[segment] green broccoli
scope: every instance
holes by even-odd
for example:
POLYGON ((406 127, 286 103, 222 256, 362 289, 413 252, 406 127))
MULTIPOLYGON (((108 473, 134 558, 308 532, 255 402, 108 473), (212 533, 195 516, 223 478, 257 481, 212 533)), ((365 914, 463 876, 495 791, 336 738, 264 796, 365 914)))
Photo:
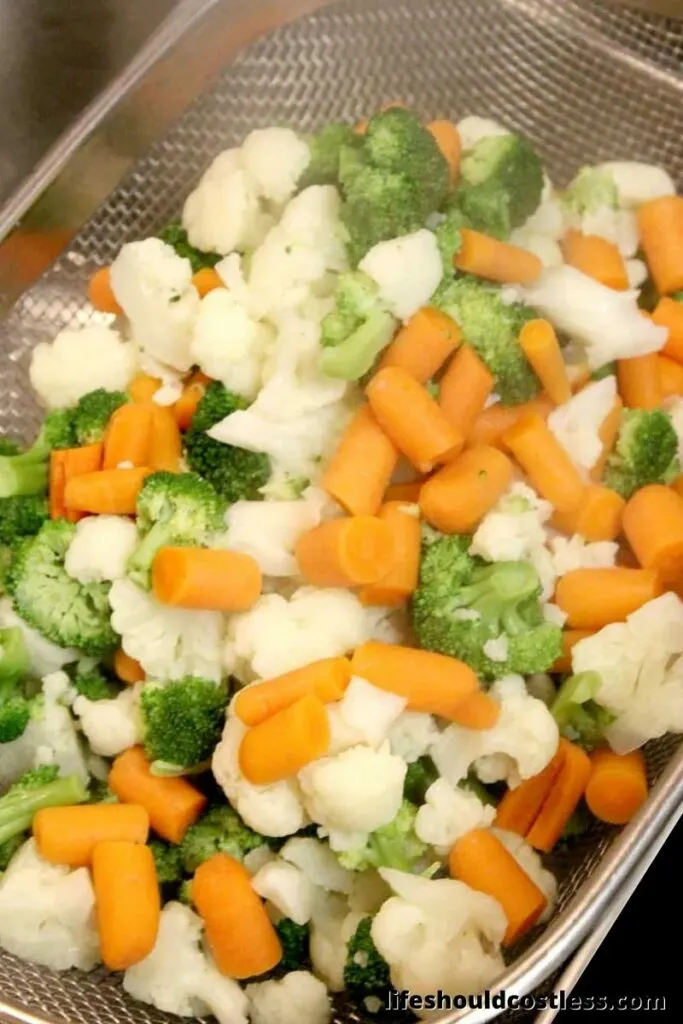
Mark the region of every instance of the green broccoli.
POLYGON ((681 472, 678 456, 678 438, 670 416, 663 410, 626 409, 622 412, 619 432, 614 450, 609 457, 603 476, 603 483, 627 499, 644 486, 658 483, 667 484, 681 472))
POLYGON ((222 502, 211 484, 206 480, 194 473, 157 472, 147 477, 137 499, 137 524, 142 540, 129 560, 127 568, 128 574, 139 585, 149 589, 151 568, 155 555, 162 546, 175 545, 187 545, 200 546, 206 543, 212 534, 224 527, 222 502))
POLYGON ((280 940, 283 952, 282 958, 275 969, 277 973, 285 973, 310 969, 309 943, 310 939, 310 929, 308 925, 300 925, 288 918, 283 918, 274 926, 280 940))
POLYGON ((425 755, 414 762, 408 765, 404 785, 404 800, 408 801, 418 807, 425 802, 426 792, 439 776, 438 771, 433 761, 429 756, 425 755))
POLYGON ((566 678, 560 687, 550 709, 561 733, 571 740, 590 750, 604 740, 605 729, 614 721, 614 715, 595 701, 595 697, 601 685, 601 677, 597 672, 588 671, 566 678))
POLYGON ((581 803, 577 809, 570 817, 564 829, 560 838, 560 842, 564 845, 569 845, 574 840, 583 836, 589 831, 595 820, 585 804, 581 803))
POLYGON ((183 866, 180 846, 170 844, 158 838, 149 840, 148 845, 154 857, 158 882, 162 886, 178 884, 183 880, 183 866))
POLYGON ((189 259, 193 273, 197 273, 201 269, 214 267, 223 257, 219 254, 201 251, 190 244, 187 233, 180 223, 174 222, 166 226, 162 231, 160 235, 161 240, 173 247, 178 256, 189 259))
POLYGON ((193 907, 192 894, 192 885, 193 879, 189 878, 182 881, 177 891, 177 900, 188 907, 193 907))
POLYGON ((189 468, 209 482, 224 500, 231 503, 241 500, 261 500, 260 490, 268 481, 271 471, 270 459, 264 454, 221 443, 209 437, 206 431, 233 412, 247 407, 247 403, 240 397, 230 392, 220 382, 212 382, 203 396, 193 417, 192 424, 185 436, 185 452, 189 468))
POLYGON ((235 810, 226 803, 213 806, 193 825, 189 828, 181 845, 181 856, 184 870, 192 875, 202 863, 217 853, 226 853, 241 861, 246 854, 266 843, 266 838, 245 825, 235 810))
POLYGON ((64 567, 66 553, 76 533, 76 525, 57 519, 46 522, 35 536, 23 539, 17 546, 7 577, 7 588, 14 601, 17 614, 45 637, 60 646, 80 649, 86 654, 97 657, 115 648, 118 638, 111 625, 111 612, 108 601, 110 584, 100 583, 82 584, 68 576, 64 567))
POLYGON ((454 257, 459 253, 462 242, 462 228, 467 226, 467 219, 458 206, 453 201, 444 213, 444 217, 436 227, 434 231, 443 262, 444 276, 447 280, 451 279, 454 273, 454 257))
POLYGON ((454 199, 470 227, 501 239, 507 239, 514 228, 518 227, 534 213, 541 201, 544 180, 542 163, 528 140, 522 135, 510 133, 505 135, 489 136, 482 139, 464 156, 461 165, 461 184, 454 199))
POLYGON ((367 275, 359 271, 353 271, 340 276, 336 294, 336 308, 324 318, 322 325, 322 344, 321 365, 323 372, 329 376, 350 381, 357 380, 370 370, 379 354, 391 341, 397 326, 396 319, 382 306, 377 286, 367 275))
POLYGON ((570 212, 578 216, 593 213, 604 207, 615 209, 619 208, 619 193, 615 182, 611 174, 597 167, 588 166, 581 169, 561 196, 561 202, 570 212))
POLYGON ((609 362, 592 372, 591 377, 591 381, 599 381, 611 376, 617 375, 617 367, 615 362, 609 362))
POLYGON ((347 944, 347 956, 344 969, 344 983, 348 990, 359 995, 368 996, 388 992, 391 988, 390 970, 387 963, 377 950, 371 936, 372 917, 365 917, 359 924, 354 934, 347 944))
POLYGON ((337 854, 340 864, 349 870, 360 871, 370 868, 386 867, 406 872, 412 872, 427 852, 428 847, 417 836, 414 829, 417 807, 405 799, 396 817, 388 824, 379 828, 370 834, 366 844, 362 847, 341 852, 337 854))
POLYGON ((297 184, 300 190, 313 185, 337 185, 339 180, 340 153, 343 147, 356 147, 363 142, 354 132, 351 126, 334 122, 324 126, 318 133, 309 137, 310 161, 297 184))
POLYGON ((21 538, 35 535, 49 518, 49 508, 47 499, 39 495, 17 495, 0 499, 0 545, 10 546, 21 538))
POLYGON ((8 839, 4 842, 0 844, 0 874, 6 870, 13 856, 23 845, 27 837, 23 832, 8 839))
POLYGON ((89 789, 89 803, 118 803, 119 801, 109 788, 107 780, 91 778, 89 789))
POLYGON ((21 449, 19 443, 0 434, 0 457, 5 456, 14 456, 19 454, 21 449))
POLYGON ((228 697, 227 686, 199 677, 188 676, 182 679, 163 684, 149 683, 142 688, 140 704, 145 752, 152 763, 152 772, 162 775, 183 774, 204 764, 211 756, 221 736, 228 697))
POLYGON ((11 742, 23 734, 30 720, 31 706, 30 701, 26 698, 19 685, 30 670, 30 659, 21 628, 16 627, 0 629, 0 744, 11 742))
POLYGON ((106 428, 111 417, 116 410, 128 402, 128 397, 124 392, 110 391, 100 388, 81 397, 73 412, 73 423, 77 445, 90 445, 102 441, 106 428))
POLYGON ((17 495, 32 495, 45 493, 48 481, 48 460, 52 450, 73 447, 75 443, 75 435, 73 425, 73 412, 69 410, 53 410, 47 414, 40 431, 33 445, 23 453, 18 454, 14 451, 0 456, 0 498, 6 498, 17 495))
POLYGON ((431 303, 449 315, 460 325, 464 339, 475 349, 495 379, 495 390, 504 405, 514 405, 528 401, 540 392, 540 383, 517 341, 523 325, 537 315, 534 310, 519 303, 506 303, 502 300, 500 290, 473 277, 464 275, 444 282, 435 295, 431 303))
POLYGON ((15 837, 24 834, 30 829, 34 815, 42 808, 80 804, 88 801, 88 793, 81 779, 75 775, 58 778, 58 769, 53 765, 42 767, 26 773, 0 798, 0 846, 15 837))
POLYGON ((100 665, 94 664, 89 660, 85 660, 78 663, 73 671, 72 678, 73 685, 78 694, 91 701, 114 699, 121 692, 122 687, 117 681, 104 671, 100 665))

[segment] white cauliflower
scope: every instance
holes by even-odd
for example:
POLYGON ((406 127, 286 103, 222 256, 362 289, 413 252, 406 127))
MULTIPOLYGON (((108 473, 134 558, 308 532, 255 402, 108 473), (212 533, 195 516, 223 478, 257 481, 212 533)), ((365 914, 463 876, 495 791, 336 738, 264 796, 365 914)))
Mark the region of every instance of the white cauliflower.
POLYGON ((411 234, 378 243, 364 256, 358 268, 373 279, 378 286, 381 298, 388 309, 400 320, 406 320, 427 303, 436 290, 443 275, 443 263, 435 235, 425 228, 411 234))
POLYGON ((619 548, 618 544, 606 541, 589 543, 582 537, 578 535, 574 535, 570 538, 559 536, 550 541, 555 571, 558 577, 580 568, 605 568, 614 566, 619 548))
POLYGON ((608 173, 614 182, 617 189, 620 207, 635 208, 650 200, 669 195, 674 195, 676 191, 675 184, 666 170, 660 166, 634 161, 613 161, 598 165, 598 170, 608 173))
POLYGON ((514 230, 510 237, 511 243, 536 254, 546 268, 557 266, 563 263, 563 257, 559 242, 565 231, 564 211, 558 198, 554 195, 551 187, 547 196, 543 198, 537 210, 519 227, 514 230))
POLYGON ((524 838, 515 833, 493 827, 492 832, 504 845, 517 861, 519 865, 544 894, 547 901, 547 905, 538 921, 542 923, 550 918, 557 897, 558 883, 553 873, 544 868, 541 857, 524 838))
POLYGON ((224 636, 224 619, 219 612, 176 609, 162 604, 128 579, 114 581, 108 597, 112 608, 112 626, 121 637, 121 645, 125 653, 139 662, 147 675, 159 680, 179 679, 189 674, 219 681, 222 676, 222 648, 224 636))
POLYGON ((629 260, 635 256, 639 247, 639 233, 636 215, 632 210, 611 207, 603 204, 596 209, 587 211, 579 218, 570 218, 569 225, 580 229, 583 234, 599 236, 614 244, 619 250, 624 259, 629 260))
POLYGON ((315 975, 322 980, 331 992, 340 992, 344 990, 344 968, 347 956, 347 945, 365 914, 358 912, 350 912, 347 900, 339 895, 319 891, 314 907, 310 935, 310 955, 315 975))
POLYGON ((21 630, 30 660, 30 670, 32 676, 41 678, 54 672, 66 665, 77 661, 80 655, 76 650, 68 648, 62 648, 48 640, 22 620, 15 612, 11 602, 8 598, 0 598, 0 628, 17 628, 21 630))
POLYGON ((194 326, 190 350, 194 361, 204 373, 213 379, 219 380, 229 390, 251 401, 261 388, 264 363, 274 340, 274 331, 267 325, 253 320, 245 308, 227 288, 216 288, 202 299, 194 326))
POLYGON ((158 360, 145 351, 140 351, 139 356, 139 369, 146 374, 159 380, 161 384, 152 397, 153 404, 165 407, 173 405, 182 395, 184 384, 184 374, 158 360))
POLYGON ((424 804, 419 808, 415 823, 415 832, 422 841, 434 847, 440 856, 446 857, 457 839, 475 828, 486 828, 493 822, 496 812, 495 807, 483 803, 474 793, 462 788, 452 786, 445 778, 439 778, 427 790, 424 804))
POLYGON ((603 379, 590 384, 564 404, 553 409, 548 418, 547 423, 550 430, 578 468, 587 477, 588 471, 593 467, 602 453, 603 447, 599 432, 604 421, 614 407, 617 397, 617 385, 615 376, 609 375, 603 379))
POLYGON ((390 888, 375 869, 368 869, 363 871, 353 873, 353 882, 351 892, 349 896, 349 907, 351 911, 359 912, 365 915, 374 915, 391 894, 390 888))
POLYGON ((250 1004, 250 1017, 252 1024, 324 1024, 328 1024, 331 1018, 332 1009, 326 985, 306 970, 287 973, 281 980, 269 980, 248 985, 246 991, 250 1004))
POLYGON ((81 728, 93 752, 103 757, 114 757, 140 742, 142 738, 142 731, 139 712, 139 704, 141 685, 127 687, 113 699, 108 699, 93 701, 83 696, 78 696, 72 706, 74 714, 79 718, 81 728))
POLYGON ((336 754, 350 747, 363 744, 376 748, 384 742, 391 727, 405 709, 407 703, 405 699, 395 694, 376 688, 360 677, 352 677, 341 701, 328 706, 327 710, 331 735, 329 754, 336 754))
POLYGON ((327 891, 347 894, 351 892, 354 880, 354 873, 341 866, 337 858, 326 844, 316 839, 308 837, 296 837, 287 841, 280 851, 280 857, 299 868, 313 884, 327 891))
POLYGON ((221 974, 202 946, 202 921, 190 908, 176 902, 170 902, 163 908, 156 943, 151 953, 143 960, 126 971, 123 978, 123 986, 126 992, 135 999, 152 1005, 164 1012, 184 1017, 201 1017, 214 1016, 220 1024, 248 1024, 248 999, 237 983, 221 974))
POLYGON ((440 773, 454 786, 466 776, 472 763, 483 782, 494 782, 505 778, 512 787, 542 771, 556 753, 559 741, 559 732, 556 722, 543 702, 528 695, 522 676, 510 675, 496 682, 490 689, 490 695, 499 701, 501 708, 500 718, 492 729, 479 731, 453 724, 446 729, 432 746, 430 753, 440 773))
POLYGON ((134 523, 126 517, 113 515, 88 516, 77 524, 76 533, 67 551, 65 558, 65 569, 68 575, 82 584, 120 579, 125 576, 127 562, 138 542, 137 530, 134 523))
POLYGON ((463 153, 467 152, 471 149, 480 141, 485 138, 510 134, 509 130, 495 120, 474 115, 469 115, 459 121, 457 127, 463 153))
POLYGON ((98 324, 92 324, 81 328, 61 330, 52 343, 41 342, 33 349, 29 372, 31 385, 47 409, 74 406, 83 395, 100 388, 112 391, 126 391, 136 369, 135 347, 129 342, 124 342, 116 329, 98 324))
POLYGON ((491 562, 502 561, 515 561, 529 559, 535 551, 544 546, 547 540, 545 525, 553 514, 550 503, 540 498, 532 488, 522 482, 514 482, 492 510, 482 521, 474 534, 469 552, 491 562))
POLYGON ((404 711, 393 724, 389 733, 389 740, 392 752, 401 758, 409 764, 415 762, 426 753, 431 745, 440 734, 435 718, 431 715, 425 713, 412 711, 404 711))
POLYGON ((648 269, 646 264, 642 259, 633 258, 626 261, 626 269, 628 281, 628 285, 630 289, 640 289, 645 283, 648 277, 648 269))
POLYGON ((59 971, 75 968, 89 971, 99 962, 99 942, 95 920, 95 899, 89 872, 86 868, 73 869, 48 863, 39 854, 32 838, 14 856, 6 872, 0 878, 0 946, 8 952, 23 959, 59 971))
POLYGON ((260 195, 265 199, 277 204, 285 203, 295 192, 297 183, 310 161, 310 150, 307 142, 289 128, 277 127, 270 127, 250 132, 241 147, 241 155, 242 165, 255 183, 260 195))
POLYGON ((315 887, 312 882, 299 867, 279 857, 277 857, 264 864, 251 880, 252 887, 257 894, 268 901, 285 917, 300 925, 307 924, 311 919, 315 894, 315 887))

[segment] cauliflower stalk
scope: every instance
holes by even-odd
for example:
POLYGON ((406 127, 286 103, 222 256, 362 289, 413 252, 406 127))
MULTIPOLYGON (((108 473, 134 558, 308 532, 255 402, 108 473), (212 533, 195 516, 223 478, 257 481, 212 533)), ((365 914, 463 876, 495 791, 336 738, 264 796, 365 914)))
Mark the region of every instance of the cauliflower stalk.
POLYGON ((136 357, 134 345, 123 341, 118 331, 103 325, 91 324, 79 329, 65 329, 58 334, 52 343, 41 342, 33 349, 29 373, 31 385, 43 404, 50 409, 74 406, 82 396, 101 388, 111 391, 125 391, 136 372, 136 357))

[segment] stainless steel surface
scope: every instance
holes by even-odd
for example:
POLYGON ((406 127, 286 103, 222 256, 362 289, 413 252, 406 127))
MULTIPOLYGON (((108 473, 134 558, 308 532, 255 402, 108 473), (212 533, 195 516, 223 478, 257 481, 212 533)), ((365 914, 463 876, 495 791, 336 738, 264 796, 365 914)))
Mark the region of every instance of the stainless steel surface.
MULTIPOLYGON (((154 67, 141 70, 119 102, 94 124, 25 221, 29 232, 54 218, 67 234, 81 221, 91 217, 53 268, 21 298, 0 330, 0 348, 9 358, 0 385, 1 423, 17 432, 30 430, 24 373, 30 346, 68 324, 82 323, 94 315, 84 298, 87 276, 97 264, 110 260, 123 242, 156 231, 179 210, 182 199, 212 156, 255 126, 282 120, 306 129, 331 117, 355 119, 388 98, 404 99, 426 115, 458 117, 470 111, 497 117, 530 133, 555 179, 561 183, 583 162, 620 157, 661 160, 683 184, 682 26, 657 17, 580 0, 420 0, 355 0, 323 9, 254 43, 231 60, 244 43, 322 3, 311 0, 225 0, 214 3, 154 67), (218 79, 177 123, 171 123, 208 78, 231 59, 218 79), (103 198, 135 156, 137 161, 110 196, 103 198)), ((652 744, 648 760, 656 789, 638 819, 614 840, 610 832, 597 829, 555 863, 562 879, 558 914, 500 981, 508 992, 525 993, 550 978, 599 920, 657 834, 670 819, 683 794, 683 757, 674 740, 652 744)), ((125 999, 116 980, 103 974, 58 976, 0 955, 0 1000, 27 1008, 13 1018, 27 1021, 26 1012, 88 1024, 161 1021, 163 1014, 125 999)), ((12 260, 6 256, 11 239, 0 250, 0 289, 5 289, 12 260)), ((337 1021, 360 1020, 362 1010, 340 1001, 337 1021)), ((496 1011, 473 1011, 446 1019, 484 1022, 496 1011)), ((30 281, 31 267, 18 277, 30 281)))

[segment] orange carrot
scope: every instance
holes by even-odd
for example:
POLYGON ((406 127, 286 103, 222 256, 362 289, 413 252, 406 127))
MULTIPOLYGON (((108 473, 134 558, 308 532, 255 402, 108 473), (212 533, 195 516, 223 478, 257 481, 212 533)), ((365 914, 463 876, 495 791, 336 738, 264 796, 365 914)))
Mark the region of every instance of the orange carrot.
POLYGON ((358 594, 363 605, 374 606, 397 607, 405 603, 417 587, 418 582, 421 544, 421 532, 419 515, 412 514, 418 509, 407 508, 405 502, 395 501, 386 503, 380 509, 379 518, 388 525, 393 537, 394 548, 393 563, 386 575, 376 582, 365 585, 358 594))
POLYGON ((453 658, 427 651, 371 641, 356 648, 351 661, 353 674, 365 679, 374 686, 405 698, 409 710, 422 711, 455 721, 460 707, 478 690, 478 679, 469 666, 453 658))
POLYGON ((632 613, 661 594, 663 590, 658 574, 650 570, 613 567, 609 568, 581 569, 573 570, 559 579, 556 589, 555 602, 567 615, 567 624, 569 628, 597 630, 609 624, 623 621, 632 613))
POLYGON ((549 853, 560 838, 568 821, 575 810, 584 793, 591 771, 591 762, 585 751, 561 737, 560 742, 562 762, 559 773, 526 837, 528 842, 538 851, 549 853))
POLYGON ((535 319, 525 323, 519 338, 520 345, 527 359, 531 365, 545 392, 555 404, 560 405, 568 402, 572 394, 572 390, 556 333, 552 325, 545 319, 535 319))
POLYGON ((64 494, 64 502, 67 509, 96 514, 135 515, 137 497, 146 477, 153 471, 149 468, 137 467, 132 469, 112 469, 82 474, 67 481, 64 494))
POLYGON ((146 674, 140 663, 125 653, 122 648, 118 648, 114 655, 113 664, 114 670, 119 680, 129 685, 144 681, 146 674))
POLYGON ((250 875, 241 863, 226 854, 215 854, 197 868, 192 884, 192 901, 204 922, 206 938, 215 963, 222 974, 240 980, 260 976, 273 968, 281 961, 283 953, 279 938, 262 902, 252 887, 250 875))
POLYGON ((683 497, 671 488, 661 485, 651 485, 641 489, 627 503, 623 518, 624 534, 643 569, 658 572, 665 583, 679 584, 683 578, 683 497))
POLYGON ((577 230, 568 230, 561 242, 561 249, 566 263, 602 284, 615 290, 626 291, 629 286, 628 277, 624 260, 617 246, 603 237, 596 235, 587 235, 577 230))
POLYGON ((152 437, 154 412, 156 407, 152 401, 147 402, 131 402, 117 409, 109 421, 104 441, 103 469, 116 469, 121 463, 135 466, 148 466, 152 437))
POLYGON ((207 802, 206 796, 181 777, 157 777, 152 774, 142 747, 134 747, 127 750, 115 759, 108 777, 108 785, 113 794, 123 803, 141 804, 147 810, 152 829, 162 837, 173 843, 180 843, 189 827, 199 818, 207 802))
POLYGON ((100 268, 91 276, 88 287, 88 298, 93 307, 98 311, 113 314, 118 316, 124 313, 116 298, 111 285, 110 267, 106 266, 100 268))
POLYGON ((319 660, 275 678, 253 684, 239 691, 234 700, 233 709, 238 718, 247 726, 257 726, 308 694, 314 694, 323 704, 341 700, 351 677, 351 665, 347 658, 337 657, 319 660))
POLYGON ((683 303, 666 296, 660 299, 651 316, 653 322, 658 326, 665 327, 668 332, 667 341, 660 354, 679 363, 683 363, 683 303))
POLYGON ((591 773, 585 792, 585 800, 592 814, 598 819, 613 825, 623 825, 629 822, 647 799, 648 787, 645 759, 641 750, 636 750, 624 755, 619 755, 608 749, 596 749, 591 756, 591 773))
POLYGON ((95 847, 101 842, 117 840, 143 844, 147 842, 149 830, 149 816, 144 807, 134 804, 117 804, 113 803, 45 808, 37 812, 33 819, 32 828, 38 849, 42 857, 51 862, 76 868, 90 865, 95 847))
POLYGON ((66 507, 65 500, 65 492, 68 481, 78 476, 99 470, 102 464, 103 448, 101 442, 77 448, 51 451, 49 473, 49 502, 51 518, 65 518, 70 522, 76 522, 82 517, 82 513, 66 507))
POLYGON ((577 469, 565 450, 538 414, 530 413, 507 430, 503 436, 503 442, 529 477, 533 487, 560 512, 568 512, 578 505, 583 495, 584 483, 577 469))
POLYGON ((641 244, 649 270, 659 294, 665 296, 683 289, 683 197, 670 195, 648 201, 639 208, 637 214, 641 244))
POLYGON ((602 477, 608 459, 615 445, 619 431, 623 406, 622 399, 618 395, 614 405, 603 421, 598 431, 599 439, 602 445, 602 451, 596 462, 590 471, 589 475, 593 481, 598 482, 602 477))
POLYGON ((574 646, 584 639, 594 635, 594 630, 570 630, 563 630, 562 641, 563 653, 553 665, 551 671, 554 673, 571 673, 572 669, 572 653, 574 646))
POLYGON ((131 401, 146 403, 151 401, 154 395, 161 388, 162 384, 160 379, 144 373, 138 373, 133 379, 128 389, 131 401))
POLYGON ((663 399, 671 397, 683 396, 683 364, 668 357, 664 356, 658 356, 658 363, 660 378, 660 384, 663 399))
POLYGON ((385 496, 385 502, 389 503, 398 501, 404 504, 418 504, 420 492, 425 480, 422 478, 413 482, 392 484, 387 489, 385 496))
POLYGON ((494 824, 500 829, 513 832, 523 837, 527 835, 558 776, 563 762, 563 753, 561 745, 552 759, 540 773, 523 781, 513 789, 508 789, 497 808, 494 824))
POLYGON ((484 692, 477 691, 457 706, 457 720, 459 725, 473 730, 482 731, 494 728, 500 716, 500 704, 484 692))
POLYGON ((324 756, 328 752, 330 744, 330 727, 325 705, 314 693, 309 693, 245 733, 239 749, 239 762, 242 773, 247 780, 256 785, 268 785, 293 777, 308 764, 324 756))
POLYGON ((513 479, 513 466, 505 454, 493 447, 480 446, 467 449, 454 462, 437 473, 426 482, 420 493, 420 509, 430 524, 445 533, 467 533, 473 530, 481 520, 499 500, 513 479))
POLYGON ((395 551, 394 535, 389 525, 378 517, 364 516, 354 516, 327 521, 303 534, 296 545, 295 554, 301 575, 312 585, 322 587, 353 587, 377 582, 385 577, 394 563, 395 551))
POLYGON ((214 268, 205 267, 193 274, 192 281, 200 296, 202 298, 209 294, 210 292, 219 288, 225 288, 226 286, 223 280, 214 268))
POLYGON ((182 453, 182 441, 179 427, 173 412, 170 408, 156 405, 153 410, 152 417, 152 430, 148 465, 155 471, 179 472, 182 453))
POLYGON ((626 503, 617 492, 598 484, 587 485, 579 504, 576 508, 564 513, 555 512, 550 523, 554 528, 568 535, 579 534, 590 542, 615 540, 621 531, 623 514, 626 503))
POLYGON ((181 547, 162 547, 156 555, 152 567, 152 587, 154 595, 161 603, 175 607, 233 612, 246 611, 254 605, 261 595, 262 575, 259 564, 249 555, 230 550, 181 547))
POLYGON ((322 477, 321 486, 353 516, 375 515, 378 511, 384 494, 397 464, 399 455, 394 445, 379 426, 368 405, 359 409, 344 433, 338 447, 322 477))
POLYGON ((512 284, 531 285, 540 275, 543 268, 541 261, 535 254, 508 243, 464 227, 461 231, 461 247, 454 259, 454 266, 461 271, 503 284, 512 284))
POLYGON ((674 479, 670 485, 671 489, 677 494, 681 497, 683 497, 683 475, 679 475, 674 479))
POLYGON ((448 120, 436 120, 429 123, 427 127, 435 139, 449 165, 451 185, 455 184, 459 175, 462 145, 458 129, 454 123, 448 120))
POLYGON ((460 329, 453 319, 438 309, 431 307, 423 307, 401 328, 393 341, 386 350, 378 368, 399 367, 405 370, 423 385, 435 375, 447 359, 460 345, 462 337, 460 329))
POLYGON ((92 859, 92 877, 95 896, 97 923, 102 961, 112 971, 126 970, 146 958, 155 946, 161 914, 161 901, 154 857, 150 848, 142 844, 128 841, 104 841, 95 846, 92 859))
POLYGON ((520 939, 536 922, 546 908, 547 900, 544 894, 498 838, 491 831, 481 828, 472 830, 459 838, 450 852, 449 861, 450 874, 475 890, 491 896, 503 907, 507 920, 507 927, 502 944, 508 946, 520 939))
POLYGON ((194 415, 200 402, 206 391, 211 379, 200 371, 195 371, 186 381, 181 395, 173 407, 173 413, 179 428, 186 431, 190 426, 194 415))
POLYGON ((499 402, 487 407, 473 424, 468 440, 468 445, 491 445, 495 447, 503 447, 502 439, 506 431, 512 427, 530 413, 537 413, 544 421, 555 406, 547 396, 542 395, 526 403, 514 406, 506 406, 499 402))
POLYGON ((469 345, 463 345, 454 358, 440 382, 438 404, 450 423, 460 435, 467 439, 477 418, 482 414, 488 399, 494 388, 494 379, 481 359, 469 345))
POLYGON ((663 396, 662 392, 658 356, 653 353, 646 355, 618 361, 618 381, 620 393, 625 405, 630 408, 636 408, 652 410, 660 407, 663 396))

